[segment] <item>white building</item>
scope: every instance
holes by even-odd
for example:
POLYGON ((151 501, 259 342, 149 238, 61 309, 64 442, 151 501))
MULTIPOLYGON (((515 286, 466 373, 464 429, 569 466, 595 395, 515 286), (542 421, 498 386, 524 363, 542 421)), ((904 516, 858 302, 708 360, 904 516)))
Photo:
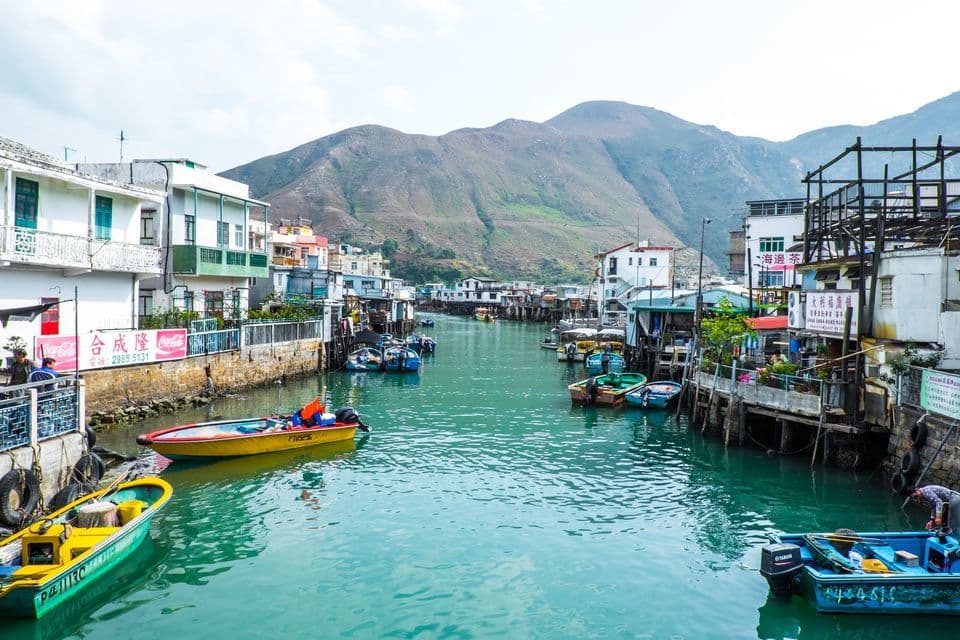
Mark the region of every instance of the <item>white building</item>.
POLYGON ((169 205, 163 223, 164 233, 159 243, 164 247, 165 276, 143 284, 140 293, 141 312, 145 314, 173 308, 198 312, 207 317, 240 318, 247 312, 251 279, 269 277, 267 246, 261 246, 250 227, 251 208, 265 220, 268 204, 250 198, 248 185, 218 176, 208 171, 205 166, 187 159, 161 159, 157 160, 135 160, 131 163, 78 164, 80 170, 123 182, 162 189, 166 194, 169 205))
MULTIPOLYGON (((0 137, 0 182, 3 186, 2 213, 0 220, 0 308, 13 308, 74 298, 74 287, 78 292, 79 332, 86 333, 100 329, 132 328, 137 326, 139 289, 144 280, 161 274, 161 251, 155 242, 162 230, 163 193, 83 174, 51 157, 0 137)), ((49 309, 39 321, 13 320, 0 329, 0 346, 13 335, 25 339, 31 351, 33 338, 42 335, 74 335, 74 304, 68 303, 49 309)))
POLYGON ((744 267, 743 286, 755 289, 790 287, 801 284, 795 267, 803 261, 804 199, 784 199, 779 200, 747 201, 747 214, 744 218, 744 267))
POLYGON ((483 277, 470 277, 456 283, 451 301, 458 302, 467 302, 479 304, 501 304, 501 287, 494 279, 483 277))
POLYGON ((599 279, 602 302, 602 315, 601 322, 606 325, 623 326, 626 321, 627 309, 625 301, 634 299, 644 291, 668 289, 673 285, 675 248, 663 246, 653 246, 648 242, 634 244, 627 244, 597 255, 600 265, 599 279))

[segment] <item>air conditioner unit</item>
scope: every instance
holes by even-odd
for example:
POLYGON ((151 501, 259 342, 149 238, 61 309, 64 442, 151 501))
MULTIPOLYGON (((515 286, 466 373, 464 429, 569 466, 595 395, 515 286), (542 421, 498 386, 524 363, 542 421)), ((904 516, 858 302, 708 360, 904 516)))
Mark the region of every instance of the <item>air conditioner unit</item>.
POLYGON ((788 315, 788 328, 795 329, 803 329, 805 326, 805 304, 802 300, 800 291, 790 291, 788 297, 788 303, 787 307, 788 315))

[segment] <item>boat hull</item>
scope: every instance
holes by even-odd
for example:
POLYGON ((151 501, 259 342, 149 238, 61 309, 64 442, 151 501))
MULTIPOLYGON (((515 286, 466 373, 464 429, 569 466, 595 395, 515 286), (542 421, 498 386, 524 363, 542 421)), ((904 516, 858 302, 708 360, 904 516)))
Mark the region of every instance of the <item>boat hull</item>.
POLYGON ((569 385, 568 390, 570 394, 572 403, 577 404, 592 405, 608 407, 621 407, 626 404, 625 395, 638 389, 646 383, 646 378, 640 373, 626 373, 624 374, 612 374, 608 376, 599 376, 569 385), (596 386, 593 393, 588 389, 590 380, 595 380, 596 386))
POLYGON ((680 384, 673 382, 654 382, 648 384, 641 388, 628 394, 626 400, 628 405, 642 408, 663 409, 672 405, 678 399, 681 388, 680 384))
POLYGON ((324 426, 207 438, 155 439, 145 436, 140 442, 160 454, 172 459, 214 458, 244 456, 308 447, 354 439, 357 424, 324 426))
MULTIPOLYGON (((13 583, 7 588, 0 590, 0 617, 27 617, 40 618, 75 597, 110 572, 133 554, 147 537, 155 513, 166 504, 171 494, 169 485, 149 482, 154 479, 147 478, 123 484, 110 499, 132 499, 139 494, 129 489, 139 486, 157 486, 161 494, 159 498, 150 503, 150 507, 119 529, 112 535, 98 543, 84 559, 64 565, 60 570, 45 576, 40 580, 25 580, 13 583)), ((53 519, 90 500, 96 493, 84 497, 50 515, 53 519)), ((23 535, 21 531, 10 538, 23 535)))

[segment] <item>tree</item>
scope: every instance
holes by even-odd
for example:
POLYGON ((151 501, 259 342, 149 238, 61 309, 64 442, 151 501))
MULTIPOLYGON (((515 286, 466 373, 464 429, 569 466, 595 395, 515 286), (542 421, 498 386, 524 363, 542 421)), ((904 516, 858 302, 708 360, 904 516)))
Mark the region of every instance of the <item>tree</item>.
POLYGON ((389 238, 384 240, 380 247, 381 256, 388 260, 392 259, 395 255, 399 246, 396 240, 389 238))
POLYGON ((756 335, 755 331, 748 327, 745 317, 737 312, 736 308, 727 298, 723 297, 713 309, 710 316, 703 319, 701 323, 701 336, 703 347, 703 358, 725 365, 731 365, 734 345, 738 344, 747 335, 756 335))

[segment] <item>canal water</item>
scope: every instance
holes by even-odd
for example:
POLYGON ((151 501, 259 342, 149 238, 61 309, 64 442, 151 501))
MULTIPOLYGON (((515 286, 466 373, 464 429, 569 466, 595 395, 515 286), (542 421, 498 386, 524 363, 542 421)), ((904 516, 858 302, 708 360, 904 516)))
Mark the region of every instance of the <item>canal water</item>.
POLYGON ((544 326, 435 316, 438 347, 417 375, 334 372, 215 401, 212 406, 101 434, 103 445, 145 457, 175 488, 174 498, 154 522, 153 539, 128 566, 41 621, 0 621, 1 638, 710 638, 928 638, 933 634, 955 635, 959 624, 949 619, 818 615, 804 602, 768 603, 766 584, 756 571, 766 532, 850 528, 862 531, 900 529, 922 524, 925 516, 916 508, 901 513, 880 472, 851 473, 809 466, 809 452, 785 459, 757 449, 723 448, 722 443, 688 428, 687 417, 662 412, 571 407, 565 385, 584 376, 583 364, 556 363, 555 354, 539 348, 544 326), (354 405, 374 431, 344 445, 201 464, 169 464, 135 445, 135 434, 177 422, 264 414, 304 404, 317 394, 329 394, 335 406, 354 405))

